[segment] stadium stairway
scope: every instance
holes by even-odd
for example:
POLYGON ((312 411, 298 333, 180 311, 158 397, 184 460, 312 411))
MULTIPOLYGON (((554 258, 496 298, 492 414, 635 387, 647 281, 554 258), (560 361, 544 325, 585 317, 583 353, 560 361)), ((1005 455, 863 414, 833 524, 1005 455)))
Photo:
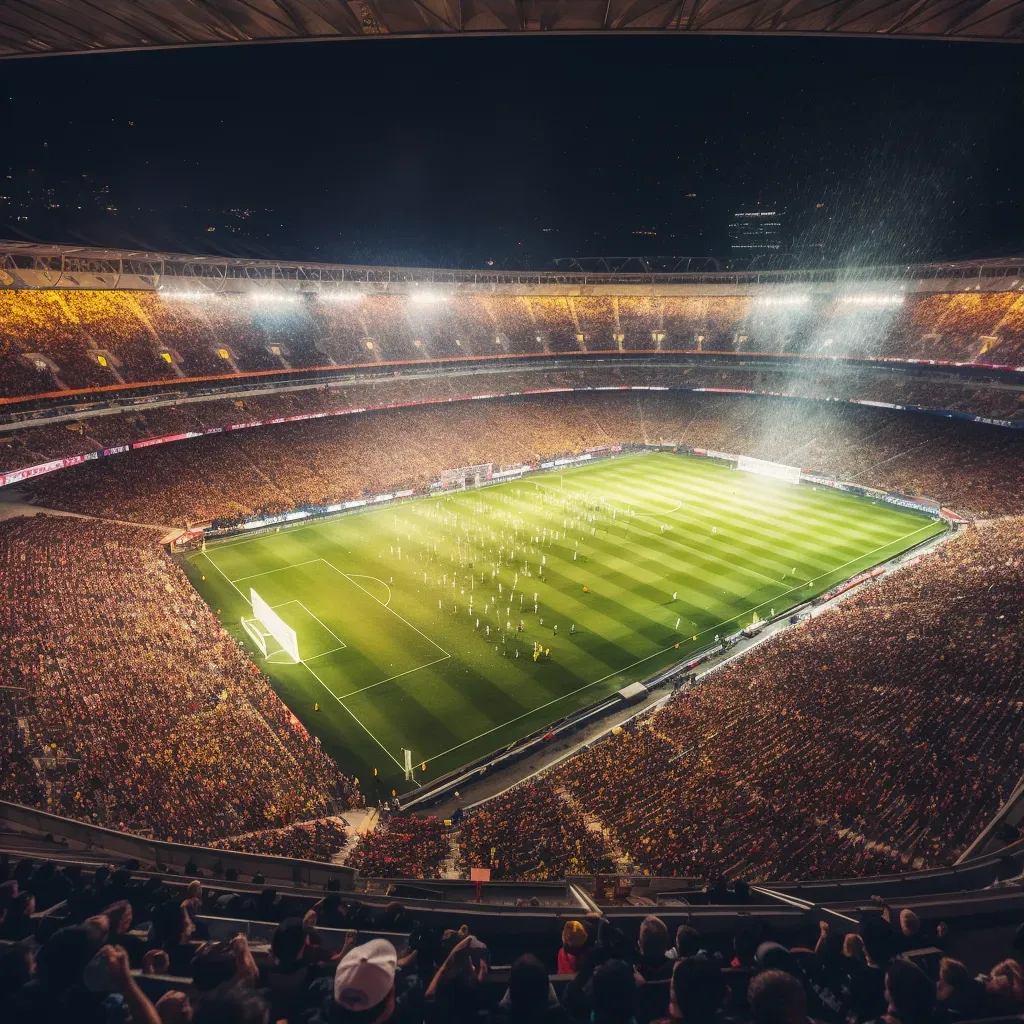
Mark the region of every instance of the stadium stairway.
POLYGON ((346 824, 349 831, 349 837, 344 847, 332 856, 331 863, 344 866, 363 835, 373 832, 377 825, 379 818, 379 813, 375 807, 369 807, 364 809, 355 809, 345 810, 342 819, 346 824))

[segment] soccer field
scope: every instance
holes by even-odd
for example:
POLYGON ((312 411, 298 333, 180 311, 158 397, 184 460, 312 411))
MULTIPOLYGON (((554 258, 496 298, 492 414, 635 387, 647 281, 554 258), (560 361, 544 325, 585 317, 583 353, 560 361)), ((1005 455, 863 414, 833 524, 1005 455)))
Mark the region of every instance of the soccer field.
POLYGON ((290 708, 346 772, 358 777, 369 800, 410 786, 402 781, 402 749, 411 749, 418 785, 519 738, 624 686, 651 675, 760 617, 776 614, 945 529, 944 524, 921 514, 834 490, 772 481, 699 457, 656 453, 624 456, 479 489, 427 497, 216 544, 183 559, 191 581, 233 634, 242 641, 290 708), (301 663, 261 654, 239 623, 251 615, 249 592, 253 587, 297 634, 301 663), (534 643, 551 651, 535 661, 534 643))

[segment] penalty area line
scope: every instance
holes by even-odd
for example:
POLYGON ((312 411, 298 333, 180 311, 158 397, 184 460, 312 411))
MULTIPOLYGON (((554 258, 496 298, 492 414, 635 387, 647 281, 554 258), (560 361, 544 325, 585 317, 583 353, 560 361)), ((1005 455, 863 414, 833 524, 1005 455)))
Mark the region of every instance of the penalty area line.
POLYGON ((238 578, 231 581, 233 584, 247 580, 288 570, 316 562, 322 560, 319 558, 315 558, 309 560, 250 575, 238 578))
POLYGON ((399 769, 404 771, 404 766, 387 749, 381 742, 349 708, 345 705, 343 701, 322 679, 306 662, 301 662, 307 670, 367 734, 396 765, 399 769))
POLYGON ((410 628, 419 634, 446 657, 452 656, 446 650, 388 605, 381 601, 367 589, 359 584, 353 576, 343 571, 324 558, 323 562, 329 566, 355 586, 374 600, 410 628))
POLYGON ((373 580, 379 583, 388 590, 388 599, 384 602, 379 602, 386 607, 388 607, 392 598, 392 593, 389 585, 385 583, 377 577, 363 574, 346 574, 350 579, 363 578, 373 580))
POLYGON ((386 678, 357 690, 342 695, 340 699, 347 699, 353 696, 360 694, 391 681, 425 669, 449 659, 450 655, 445 656, 386 678))
MULTIPOLYGON (((347 644, 313 613, 299 600, 295 599, 294 603, 297 603, 307 614, 321 625, 337 642, 340 646, 335 650, 347 648, 347 644)), ((318 655, 318 657, 323 655, 318 655)))

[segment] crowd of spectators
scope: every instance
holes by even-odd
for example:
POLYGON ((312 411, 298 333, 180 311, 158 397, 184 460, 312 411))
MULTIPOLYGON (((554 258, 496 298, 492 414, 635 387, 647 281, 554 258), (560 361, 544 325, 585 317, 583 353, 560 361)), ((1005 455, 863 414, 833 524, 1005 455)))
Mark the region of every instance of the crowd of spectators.
MULTIPOLYGON (((408 487, 425 488, 444 468, 488 462, 513 466, 609 443, 666 443, 753 455, 898 493, 928 495, 970 515, 989 516, 1024 512, 1024 495, 1016 484, 1024 464, 1024 440, 1016 432, 979 424, 912 416, 877 408, 702 393, 609 392, 525 396, 487 402, 448 403, 276 424, 268 428, 226 431, 101 459, 34 479, 31 486, 43 506, 134 521, 179 526, 216 520, 228 521, 408 487), (380 451, 398 452, 399 457, 381 461, 380 451)), ((232 408, 231 413, 244 418, 253 410, 232 408)), ((270 408, 272 399, 255 399, 270 408)))
MULTIPOLYGON (((6 592, 0 615, 1 734, 7 747, 0 787, 5 797, 101 825, 181 842, 200 843, 321 817, 357 802, 357 790, 278 698, 265 678, 220 624, 148 530, 65 517, 35 516, 0 521, 0 571, 6 592)), ((308 833, 294 832, 295 850, 312 848, 308 833)), ((278 852, 293 849, 282 832, 278 852)), ((320 850, 326 831, 311 844, 320 850)))
MULTIPOLYGON (((794 875, 866 870, 908 862, 938 863, 961 847, 1008 780, 1017 753, 1005 706, 988 688, 1002 685, 994 670, 969 686, 964 677, 945 685, 947 674, 961 664, 942 644, 957 643, 965 609, 1000 638, 1015 619, 997 620, 989 606, 1004 591, 974 570, 991 556, 998 573, 1019 581, 1016 518, 959 537, 940 557, 898 575, 856 602, 772 644, 662 713, 673 729, 639 728, 584 756, 603 768, 536 784, 533 796, 517 789, 466 827, 465 853, 509 876, 534 877, 595 868, 611 844, 649 871, 700 871, 743 850, 744 870, 769 874, 783 862, 794 875), (856 767, 823 778, 818 802, 813 777, 795 781, 818 721, 833 706, 849 714, 848 692, 864 695, 860 733, 875 759, 880 742, 893 776, 866 760, 874 782, 852 786, 849 806, 834 787, 860 776, 856 767), (949 712, 963 717, 961 704, 992 719, 978 735, 989 755, 972 775, 985 794, 945 791, 969 776, 935 772, 929 800, 901 788, 904 772, 931 779, 917 761, 937 756, 949 712), (653 788, 638 780, 662 777, 668 789, 688 788, 691 812, 668 821, 653 788), (753 784, 745 735, 752 721, 766 744, 763 781, 753 784), (917 706, 923 733, 876 739, 901 713, 917 706), (945 659, 924 688, 899 675, 941 651, 945 659), (733 753, 727 765, 694 739, 711 733, 733 753), (920 818, 944 799, 943 821, 960 816, 959 833, 920 818), (502 834, 501 819, 530 821, 537 842, 525 842, 523 830, 502 834), (903 602, 932 622, 906 636, 903 602), (717 810, 729 828, 693 834, 717 810), (611 781, 627 755, 645 768, 611 781), (900 589, 917 586, 938 595, 927 602, 900 589), (819 801, 839 820, 819 821, 813 810, 819 801), (762 831, 775 837, 748 848, 747 838, 762 831)), ((13 767, 4 790, 58 812, 188 842, 222 839, 324 816, 356 796, 147 533, 113 525, 42 517, 0 526, 0 558, 11 584, 0 654, 9 681, 1 737, 13 767)), ((157 446, 39 479, 35 491, 43 503, 120 519, 174 523, 275 511, 405 486, 422 487, 445 465, 524 462, 614 441, 673 441, 807 465, 839 477, 907 493, 928 493, 977 516, 1024 512, 1020 481, 1024 447, 1012 431, 931 420, 924 426, 888 411, 708 395, 603 394, 543 396, 323 419, 212 435, 189 443, 205 457, 185 460, 186 445, 157 446), (373 453, 402 450, 404 459, 381 460, 373 453)), ((355 857, 369 875, 421 874, 449 855, 438 826, 428 825, 414 843, 396 828, 362 841, 355 857)), ((985 649, 997 669, 1013 646, 988 638, 985 649)), ((188 405, 166 416, 192 416, 188 405)))
POLYGON ((348 832, 340 819, 333 817, 300 822, 277 829, 263 829, 253 832, 234 835, 224 839, 215 839, 207 843, 210 847, 236 851, 283 856, 309 860, 328 862, 344 848, 349 838, 348 832))
POLYGON ((704 935, 688 923, 671 927, 652 913, 631 933, 598 911, 562 922, 553 916, 549 938, 502 932, 499 918, 477 918, 475 935, 468 926, 443 930, 396 902, 374 908, 331 892, 314 904, 312 894, 279 894, 272 889, 232 888, 232 880, 191 880, 141 873, 137 866, 83 866, 0 859, 0 1007, 11 1024, 189 1024, 604 1024, 948 1024, 1024 1013, 1024 974, 1019 963, 1020 939, 985 942, 997 964, 980 973, 970 937, 874 898, 872 906, 842 920, 843 932, 825 917, 797 934, 778 934, 762 919, 732 917, 733 927, 704 935), (269 945, 246 939, 248 921, 268 922, 269 945), (211 940, 213 921, 239 923, 233 936, 211 940), (504 969, 492 954, 492 945, 508 957, 504 969))
POLYGON ((459 831, 459 848, 463 867, 490 867, 492 880, 510 877, 522 880, 545 880, 612 870, 614 865, 605 838, 599 830, 588 828, 581 814, 575 811, 564 793, 558 791, 547 777, 524 783, 491 800, 465 818, 459 831))
POLYGON ((308 297, 267 307, 240 295, 185 301, 146 292, 33 290, 0 294, 0 396, 15 397, 58 391, 331 366, 363 365, 448 358, 569 352, 669 350, 817 354, 1018 364, 1024 340, 1024 299, 1016 292, 910 295, 900 307, 880 310, 820 299, 804 310, 760 305, 752 296, 680 297, 607 296, 461 295, 430 303, 401 295, 368 294, 349 302, 322 302, 308 297))
POLYGON ((364 876, 377 878, 400 877, 433 878, 440 877, 441 862, 451 857, 451 846, 448 831, 441 820, 435 817, 391 816, 386 814, 376 829, 361 836, 356 847, 347 859, 347 864, 359 869, 364 876))
POLYGON ((413 404, 448 402, 470 396, 533 393, 547 388, 600 389, 628 387, 722 390, 798 398, 868 402, 958 412, 1004 421, 1024 419, 1024 389, 978 376, 959 377, 937 369, 907 372, 895 366, 865 366, 835 361, 805 365, 793 364, 771 368, 756 363, 710 364, 695 357, 674 357, 671 365, 609 364, 581 365, 579 369, 522 369, 516 364, 492 370, 469 369, 428 376, 412 376, 380 371, 357 378, 339 379, 329 387, 311 384, 300 390, 248 394, 243 398, 207 399, 155 406, 120 406, 116 397, 110 399, 118 411, 112 416, 103 398, 76 407, 77 418, 52 425, 31 420, 0 435, 0 472, 18 470, 57 459, 158 438, 196 435, 205 431, 228 430, 294 416, 341 415, 352 411, 413 404))

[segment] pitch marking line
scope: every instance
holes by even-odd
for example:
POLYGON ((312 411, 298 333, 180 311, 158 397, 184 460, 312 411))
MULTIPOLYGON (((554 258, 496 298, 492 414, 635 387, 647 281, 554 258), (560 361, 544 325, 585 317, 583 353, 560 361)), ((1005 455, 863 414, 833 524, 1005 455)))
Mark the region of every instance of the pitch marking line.
POLYGON ((302 562, 293 564, 235 579, 231 581, 233 584, 245 581, 251 579, 291 569, 316 562, 322 560, 319 558, 314 558, 302 562))
MULTIPOLYGON (((633 668, 663 654, 675 646, 671 644, 655 652, 607 675, 575 689, 506 722, 500 724, 445 751, 422 760, 427 763, 445 756, 466 745, 519 721, 524 718, 633 668)), ((844 568, 849 565, 882 549, 901 542, 931 527, 934 524, 930 523, 925 526, 886 543, 875 549, 825 572, 809 581, 813 583, 844 568)), ((696 636, 701 637, 763 607, 807 585, 803 584, 798 587, 794 587, 752 608, 747 609, 700 632, 696 636)))
MULTIPOLYGON (((347 644, 313 613, 300 601, 294 601, 309 615, 321 625, 337 642, 340 646, 334 650, 347 648, 347 644)), ((315 657, 320 657, 324 655, 318 655, 315 657)), ((323 652, 327 654, 332 652, 323 652)))
POLYGON ((228 578, 221 568, 217 565, 209 555, 205 551, 201 553, 222 576, 239 594, 246 602, 248 604, 249 600, 236 584, 235 582, 228 578))
POLYGON ((373 580, 379 583, 387 589, 388 593, 388 598, 386 602, 380 602, 386 607, 388 607, 392 598, 392 593, 389 585, 385 583, 377 577, 363 574, 347 574, 350 579, 359 578, 363 578, 373 580))
POLYGON ((342 644, 341 646, 333 648, 320 654, 313 656, 309 658, 301 659, 303 661, 312 661, 330 654, 335 653, 341 650, 346 649, 347 645, 342 644))
POLYGON ((321 678, 307 662, 301 662, 310 673, 337 702, 396 765, 399 769, 404 771, 404 765, 395 758, 381 742, 349 708, 345 705, 343 701, 321 678))
MULTIPOLYGON (((379 740, 365 725, 343 702, 329 687, 306 661, 300 661, 302 665, 339 704, 396 765, 399 769, 404 770, 403 764, 396 759, 379 740)), ((242 598, 248 601, 244 594, 233 581, 228 578, 207 553, 203 551, 203 555, 225 579, 228 583, 232 585, 242 598)), ((330 566, 340 573, 334 565, 330 566)), ((446 657, 450 656, 445 652, 446 657)))
POLYGON ((452 656, 443 648, 410 622, 358 583, 354 577, 344 572, 323 557, 322 561, 348 580, 359 589, 365 593, 405 624, 416 632, 440 651, 445 659, 452 656))
MULTIPOLYGON (((328 627, 298 599, 292 599, 274 606, 271 606, 273 611, 291 604, 296 604, 312 618, 320 624, 336 641, 340 646, 315 656, 314 658, 322 657, 326 654, 347 648, 347 644, 328 627)), ((311 659, 299 659, 303 661, 311 659)))
POLYGON ((672 509, 658 512, 636 512, 635 515, 640 518, 665 516, 676 512, 682 507, 682 502, 678 501, 672 509))
POLYGON ((442 662, 451 656, 446 656, 427 663, 422 664, 405 671, 386 678, 357 690, 341 695, 340 699, 344 700, 372 689, 383 684, 402 677, 422 670, 442 662))

